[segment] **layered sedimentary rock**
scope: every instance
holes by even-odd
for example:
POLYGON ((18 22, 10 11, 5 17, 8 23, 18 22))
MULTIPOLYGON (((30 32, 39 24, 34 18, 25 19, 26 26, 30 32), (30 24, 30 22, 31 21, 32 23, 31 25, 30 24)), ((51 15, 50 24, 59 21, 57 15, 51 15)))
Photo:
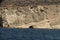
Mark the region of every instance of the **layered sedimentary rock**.
POLYGON ((60 0, 51 1, 53 0, 37 0, 39 1, 35 0, 30 0, 32 1, 26 0, 9 0, 11 1, 6 0, 1 3, 0 11, 1 9, 0 14, 1 19, 2 17, 3 24, 2 22, 3 26, 3 27, 16 28, 47 28, 51 29, 58 28, 59 30, 60 26, 59 28, 60 24, 60 6, 58 1, 60 0), (54 4, 51 4, 52 3, 54 4))

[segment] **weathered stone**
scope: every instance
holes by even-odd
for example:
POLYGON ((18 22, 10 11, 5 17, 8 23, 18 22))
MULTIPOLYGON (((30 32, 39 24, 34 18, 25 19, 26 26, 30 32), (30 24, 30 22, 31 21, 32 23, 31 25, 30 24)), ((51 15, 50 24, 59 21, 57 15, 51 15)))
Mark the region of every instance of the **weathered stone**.
MULTIPOLYGON (((2 4, 0 9, 1 11, 0 11, 0 16, 3 19, 3 27, 10 27, 10 28, 29 28, 31 25, 33 28, 50 28, 50 29, 56 28, 58 26, 54 27, 55 25, 60 25, 60 5, 58 5, 59 2, 58 1, 60 0, 57 1, 57 0, 54 1, 53 0, 27 0, 27 1, 26 0, 23 0, 21 1, 21 0, 13 0, 14 1, 10 0, 10 1, 6 0, 1 3, 2 4), (49 2, 49 3, 48 2, 49 2), (58 2, 58 3, 57 2, 58 2), (44 4, 45 3, 45 4, 44 4), (48 3, 48 4, 47 3, 48 3), (55 3, 55 4, 54 3, 55 3), (57 3, 57 4, 56 3, 57 3), (43 5, 44 4, 44 5, 43 5)), ((59 28, 59 27, 58 28, 59 28)))
MULTIPOLYGON (((10 27, 14 25, 16 26, 19 25, 23 25, 28 24, 32 22, 36 22, 41 21, 44 19, 44 16, 40 14, 39 10, 37 9, 39 8, 35 9, 35 8, 32 10, 33 9, 28 9, 29 11, 25 11, 22 7, 22 12, 19 12, 16 8, 15 10, 11 9, 12 10, 6 9, 4 9, 4 14, 6 15, 4 15, 6 19, 6 20, 8 23, 10 27), (35 11, 36 10, 38 10, 38 13, 36 12, 35 11), (34 12, 31 12, 31 10, 33 11, 34 12)), ((4 19, 4 18, 3 17, 3 19, 4 19)))
MULTIPOLYGON (((52 19, 56 18, 58 16, 58 13, 56 11, 57 10, 57 7, 55 5, 52 5, 50 6, 50 5, 49 6, 47 5, 46 6, 37 6, 32 8, 32 9, 29 6, 28 9, 23 7, 20 7, 18 9, 15 8, 15 9, 13 7, 9 9, 8 8, 1 11, 5 11, 3 12, 2 16, 5 21, 5 22, 3 23, 5 27, 5 24, 9 25, 9 27, 12 27, 13 28, 12 26, 14 26, 16 28, 20 27, 20 28, 29 28, 30 25, 35 25, 34 28, 50 28, 50 26, 49 23, 52 25, 56 24, 56 21, 53 21, 52 19), (46 19, 50 21, 49 23, 45 23, 44 22, 42 24, 37 24, 38 22, 40 22, 46 19), (51 8, 54 7, 54 9, 51 8), (24 24, 26 27, 24 27, 24 24), (43 27, 46 26, 46 27, 43 27), (19 10, 19 9, 21 9, 19 10), (29 26, 27 27, 27 26, 29 26), (39 27, 39 26, 41 26, 39 27), (25 9, 26 9, 26 10, 25 9), (4 17, 3 17, 4 16, 4 17), (51 21, 50 20, 51 20, 51 21), (36 22, 37 22, 37 23, 36 22), (52 22, 53 22, 53 23, 52 22)), ((59 18, 58 18, 59 19, 59 18)), ((59 21, 58 21, 59 22, 59 21)))

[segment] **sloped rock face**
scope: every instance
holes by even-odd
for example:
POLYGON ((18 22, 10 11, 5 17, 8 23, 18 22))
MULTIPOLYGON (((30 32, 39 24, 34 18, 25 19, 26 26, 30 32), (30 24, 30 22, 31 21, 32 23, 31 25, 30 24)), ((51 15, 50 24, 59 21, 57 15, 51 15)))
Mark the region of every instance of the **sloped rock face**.
MULTIPOLYGON (((16 0, 12 1, 10 0, 11 2, 9 3, 9 2, 7 2, 8 0, 5 1, 4 2, 2 2, 3 5, 0 8, 1 11, 0 11, 0 16, 2 19, 3 22, 2 23, 3 24, 3 27, 9 27, 9 28, 30 28, 31 26, 32 28, 49 28, 50 29, 56 28, 57 26, 56 25, 60 25, 60 5, 54 4, 53 6, 52 4, 49 5, 49 4, 44 4, 44 3, 40 4, 37 2, 37 5, 35 5, 35 3, 34 4, 33 3, 28 5, 21 6, 22 4, 18 6, 18 5, 14 5, 17 4, 18 1, 16 2, 16 0), (14 2, 12 5, 12 2, 14 2), (4 4, 5 2, 6 4, 4 4), (14 3, 16 3, 14 4, 14 3), (6 2, 7 2, 7 3, 6 2), (11 4, 10 3, 11 3, 11 4), (38 4, 39 4, 39 5, 38 4), (43 4, 44 4, 44 5, 43 4)), ((22 2, 24 3, 24 0, 21 1, 19 1, 20 4, 22 2)), ((29 3, 30 1, 25 3, 29 3)), ((49 2, 52 1, 50 0, 49 2)), ((44 2, 44 0, 42 2, 44 2)), ((58 26, 58 28, 60 27, 58 26)), ((33 1, 36 2, 36 1, 33 1)), ((56 2, 54 1, 54 2, 56 2)), ((40 1, 41 2, 41 1, 40 1)))

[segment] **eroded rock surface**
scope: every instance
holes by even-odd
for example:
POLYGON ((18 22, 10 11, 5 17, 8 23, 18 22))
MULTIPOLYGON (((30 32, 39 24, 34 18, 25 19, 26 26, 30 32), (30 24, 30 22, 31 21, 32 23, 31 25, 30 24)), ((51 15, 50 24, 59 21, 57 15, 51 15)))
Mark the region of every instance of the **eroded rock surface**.
MULTIPOLYGON (((8 4, 8 6, 4 6, 0 7, 1 12, 0 10, 0 17, 2 18, 3 24, 2 22, 3 26, 3 27, 16 28, 31 28, 29 27, 36 28, 46 28, 53 29, 58 27, 59 29, 60 27, 59 28, 60 22, 60 5, 54 4, 53 6, 52 4, 48 5, 45 4, 45 5, 40 4, 35 6, 36 5, 24 6, 19 6, 15 5, 14 7, 14 3, 12 7, 10 4, 9 4, 8 3, 4 5, 6 5, 8 4)), ((3 2, 2 3, 3 5, 5 1, 3 2)), ((6 1, 6 2, 7 2, 8 1, 6 1)), ((14 2, 14 1, 13 0, 13 2, 14 2)), ((21 2, 21 1, 20 0, 20 2, 21 2)), ((27 3, 27 2, 26 1, 26 3, 27 3)))

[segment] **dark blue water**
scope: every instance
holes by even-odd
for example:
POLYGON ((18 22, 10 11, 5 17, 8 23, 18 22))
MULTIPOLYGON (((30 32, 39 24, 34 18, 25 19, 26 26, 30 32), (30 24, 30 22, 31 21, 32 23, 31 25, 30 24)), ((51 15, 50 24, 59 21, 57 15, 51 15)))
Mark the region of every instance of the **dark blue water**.
POLYGON ((60 30, 55 30, 43 29, 16 29, 4 28, 0 28, 0 40, 60 40, 60 30))

